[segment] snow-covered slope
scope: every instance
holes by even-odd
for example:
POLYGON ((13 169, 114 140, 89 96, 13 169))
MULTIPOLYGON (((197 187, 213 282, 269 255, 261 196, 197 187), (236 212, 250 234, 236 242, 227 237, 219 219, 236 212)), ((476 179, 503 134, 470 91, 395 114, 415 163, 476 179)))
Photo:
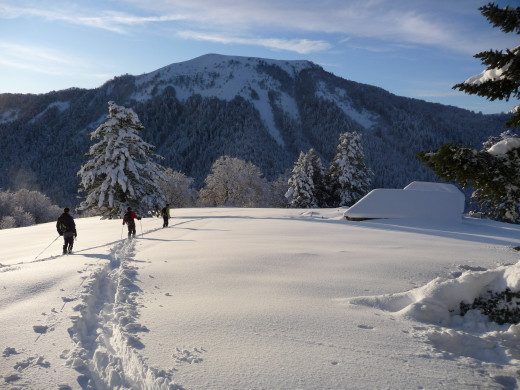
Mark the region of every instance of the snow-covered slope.
MULTIPOLYGON (((151 81, 163 86, 168 83, 179 84, 178 98, 185 99, 194 93, 200 92, 208 96, 215 96, 225 100, 230 100, 237 95, 250 96, 249 86, 258 86, 264 82, 268 83, 261 88, 277 88, 281 86, 266 78, 262 79, 254 75, 256 66, 277 66, 291 77, 295 77, 303 70, 317 67, 311 61, 284 61, 251 57, 230 56, 214 54, 207 54, 188 61, 169 65, 153 72, 139 77, 137 84, 142 85, 151 81), (191 79, 187 85, 182 85, 183 80, 191 79)), ((152 91, 144 89, 141 93, 149 93, 148 99, 152 95, 152 91)))
POLYGON ((0 353, 0 387, 11 389, 278 389, 363 389, 386 388, 515 389, 518 385, 519 325, 496 325, 474 309, 462 317, 458 314, 459 300, 470 301, 488 289, 519 288, 518 253, 511 248, 520 245, 520 226, 464 218, 462 223, 437 225, 427 221, 383 220, 358 223, 343 220, 341 208, 328 210, 203 208, 174 210, 169 228, 162 229, 162 219, 143 218, 135 241, 126 241, 120 220, 76 219, 79 236, 73 255, 60 256, 62 242, 56 238, 55 223, 0 231, 0 353))
POLYGON ((280 91, 277 103, 281 108, 295 119, 298 119, 298 110, 293 97, 288 95, 282 88, 281 82, 268 74, 258 71, 258 67, 275 66, 292 78, 296 77, 302 70, 316 68, 314 64, 308 61, 284 61, 247 57, 208 54, 189 61, 170 65, 138 78, 136 83, 139 89, 132 97, 139 101, 149 100, 155 94, 160 93, 168 86, 174 86, 177 99, 184 101, 196 94, 206 97, 213 97, 223 100, 229 101, 238 96, 250 101, 258 111, 271 136, 280 144, 284 144, 281 134, 275 123, 273 112, 269 99, 269 91, 280 91))

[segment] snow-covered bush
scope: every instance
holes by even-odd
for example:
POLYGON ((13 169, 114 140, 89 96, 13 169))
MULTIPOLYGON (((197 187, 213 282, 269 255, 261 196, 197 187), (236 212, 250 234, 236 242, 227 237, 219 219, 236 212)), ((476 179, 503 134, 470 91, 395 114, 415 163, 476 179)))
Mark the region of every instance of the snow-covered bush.
POLYGON ((31 191, 23 189, 13 193, 13 200, 14 204, 20 207, 25 211, 32 215, 35 219, 34 223, 39 223, 48 222, 54 220, 63 210, 56 205, 53 205, 50 199, 46 195, 36 191, 31 191))
POLYGON ((264 195, 266 187, 266 181, 263 177, 262 173, 258 167, 250 162, 227 156, 222 156, 213 163, 210 174, 205 178, 205 187, 200 190, 199 205, 211 207, 218 206, 245 207, 259 207, 263 205, 264 195))
POLYGON ((17 206, 14 211, 13 216, 15 219, 17 226, 23 227, 28 226, 34 225, 35 223, 35 219, 33 215, 26 211, 21 207, 17 206))
POLYGON ((9 229, 17 227, 15 218, 11 216, 4 216, 0 221, 0 230, 3 229, 9 229))
POLYGON ((509 324, 516 324, 520 323, 520 292, 514 292, 507 287, 506 290, 501 292, 496 292, 488 291, 487 295, 476 298, 472 304, 468 304, 463 302, 460 303, 460 315, 463 316, 470 310, 475 309, 479 310, 491 320, 501 325, 508 323, 509 324))
POLYGON ((282 208, 287 206, 287 200, 284 194, 287 192, 288 182, 290 175, 290 171, 286 172, 273 181, 267 183, 266 191, 264 193, 264 201, 265 207, 282 208))
POLYGON ((177 208, 190 207, 194 206, 198 197, 198 191, 192 187, 194 182, 194 179, 185 175, 184 173, 172 170, 171 168, 167 168, 164 173, 166 180, 160 180, 158 184, 166 198, 166 200, 172 208, 177 208))
POLYGON ((56 205, 53 205, 51 201, 46 195, 39 192, 23 189, 16 192, 5 191, 0 193, 0 229, 11 228, 25 226, 52 221, 56 219, 61 214, 62 209, 56 205))

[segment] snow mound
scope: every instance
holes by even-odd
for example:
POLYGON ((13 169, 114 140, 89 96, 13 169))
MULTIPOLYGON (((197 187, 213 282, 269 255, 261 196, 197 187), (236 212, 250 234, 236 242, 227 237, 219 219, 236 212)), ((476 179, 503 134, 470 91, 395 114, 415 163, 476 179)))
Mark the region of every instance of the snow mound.
POLYGON ((454 316, 459 314, 459 308, 460 302, 470 303, 488 291, 500 292, 508 288, 514 291, 520 290, 520 262, 511 266, 503 266, 493 270, 479 271, 467 271, 457 278, 451 279, 436 278, 424 286, 404 293, 372 297, 362 297, 353 299, 350 303, 367 305, 377 307, 385 311, 396 312, 417 321, 440 325, 449 326, 459 322, 454 316))
POLYGON ((369 297, 359 297, 347 300, 352 304, 374 307, 396 314, 402 318, 436 326, 431 328, 415 327, 418 333, 437 349, 456 355, 470 357, 483 361, 501 364, 517 364, 520 357, 520 347, 517 342, 520 335, 520 325, 499 325, 490 321, 488 317, 477 310, 469 310, 464 316, 460 316, 460 302, 471 303, 477 298, 489 292, 501 292, 508 288, 513 291, 520 291, 520 262, 509 266, 502 266, 492 270, 478 271, 467 271, 455 279, 436 278, 422 287, 403 293, 369 297))

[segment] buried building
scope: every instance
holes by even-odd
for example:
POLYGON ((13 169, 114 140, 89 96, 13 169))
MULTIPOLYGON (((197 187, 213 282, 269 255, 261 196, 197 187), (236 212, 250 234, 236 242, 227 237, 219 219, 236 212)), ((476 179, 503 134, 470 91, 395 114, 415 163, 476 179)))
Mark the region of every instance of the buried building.
POLYGON ((452 184, 428 182, 412 182, 403 189, 378 189, 372 190, 344 213, 345 219, 356 221, 371 219, 403 218, 426 219, 434 221, 460 221, 464 211, 465 197, 461 191, 452 184))

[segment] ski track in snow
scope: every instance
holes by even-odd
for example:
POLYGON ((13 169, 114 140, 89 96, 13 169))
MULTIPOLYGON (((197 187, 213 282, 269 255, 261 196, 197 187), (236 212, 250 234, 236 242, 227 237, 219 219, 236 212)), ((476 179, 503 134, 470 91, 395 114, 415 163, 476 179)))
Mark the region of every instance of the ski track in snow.
POLYGON ((181 390, 182 386, 174 385, 171 371, 158 370, 147 365, 138 351, 144 347, 138 334, 149 330, 138 322, 139 313, 136 299, 140 291, 139 287, 134 283, 137 276, 137 268, 131 265, 134 256, 135 240, 125 240, 114 245, 111 251, 109 264, 93 273, 85 285, 81 303, 74 308, 81 313, 73 319, 73 326, 69 329, 69 333, 76 346, 72 351, 66 351, 68 365, 82 374, 78 380, 83 389, 111 389, 130 388, 134 389, 181 390))

